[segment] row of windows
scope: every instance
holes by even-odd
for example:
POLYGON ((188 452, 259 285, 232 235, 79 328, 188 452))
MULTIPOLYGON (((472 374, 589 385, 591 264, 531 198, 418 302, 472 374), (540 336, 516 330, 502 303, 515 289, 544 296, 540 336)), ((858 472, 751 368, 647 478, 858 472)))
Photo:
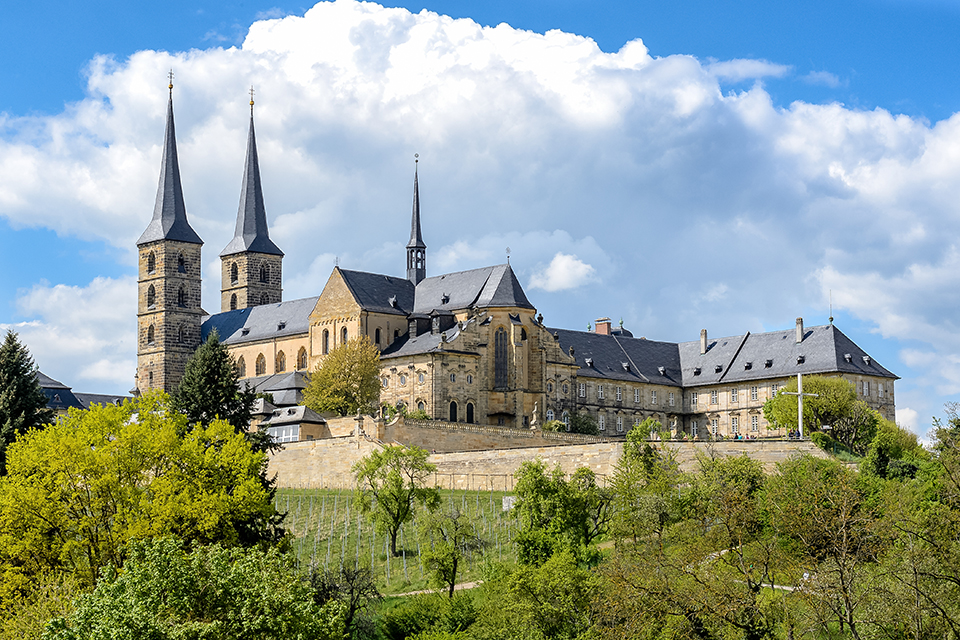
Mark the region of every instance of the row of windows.
MULTIPOLYGON (((238 309, 238 298, 236 294, 232 294, 230 301, 230 311, 238 309)), ((269 304, 269 295, 266 293, 261 293, 259 300, 259 304, 262 305, 269 304)))
MULTIPOLYGON (((375 328, 375 334, 374 343, 378 346, 380 346, 382 342, 381 328, 375 328)), ((394 330, 393 339, 396 340, 399 336, 399 330, 394 330)))
MULTIPOLYGON (((757 401, 759 398, 759 386, 752 386, 749 390, 749 397, 750 401, 757 401)), ((734 403, 740 403, 740 389, 734 388, 730 390, 730 401, 734 403)), ((712 390, 710 393, 710 404, 715 405, 719 403, 719 390, 712 390)), ((699 392, 691 392, 690 399, 690 403, 692 407, 696 407, 699 403, 699 392)), ((775 395, 779 390, 780 385, 775 383, 771 385, 771 395, 775 395)))
MULTIPOLYGON (((147 308, 152 309, 156 308, 157 296, 154 285, 149 285, 147 292, 147 308)), ((177 296, 177 306, 183 308, 187 308, 187 295, 186 288, 182 285, 178 287, 177 296)))
MULTIPOLYGON (((569 393, 569 384, 565 383, 561 385, 563 395, 569 393)), ((554 386, 553 382, 547 382, 547 392, 551 394, 554 390, 554 386)))
MULTIPOLYGON (((732 416, 730 424, 730 435, 741 435, 740 426, 740 421, 738 416, 732 416)), ((718 435, 719 431, 719 418, 712 418, 706 423, 709 427, 709 432, 714 436, 718 435)), ((753 433, 759 432, 759 416, 754 415, 750 417, 750 432, 753 433)), ((693 420, 691 423, 691 435, 695 437, 699 435, 700 420, 693 420)))
MULTIPOLYGON (((265 357, 261 352, 255 360, 255 376, 267 375, 267 366, 265 357)), ((277 353, 275 360, 274 373, 282 373, 286 371, 287 367, 285 354, 282 350, 277 353)), ((308 365, 308 360, 306 348, 301 347, 297 356, 296 369, 301 370, 306 370, 308 365)), ((246 365, 244 357, 240 356, 236 363, 238 374, 241 378, 247 376, 246 365)))
MULTIPOLYGON (((321 350, 321 355, 327 355, 330 350, 330 330, 324 329, 322 333, 321 350)), ((345 326, 341 328, 341 344, 345 344, 348 340, 348 330, 345 326)))
MULTIPOLYGON (((147 273, 152 275, 156 273, 156 255, 152 252, 147 255, 147 273)), ((183 253, 179 253, 177 259, 177 271, 180 273, 186 273, 186 261, 183 253)))
MULTIPOLYGON (((407 374, 400 374, 397 378, 398 386, 406 386, 408 379, 407 374)), ((381 381, 384 389, 389 388, 390 382, 390 376, 384 376, 381 381)), ((417 375, 417 382, 422 385, 425 381, 425 376, 422 372, 417 375)), ((467 374, 465 379, 466 379, 467 384, 472 384, 474 380, 473 374, 467 374)), ((455 383, 457 380, 457 373, 452 373, 449 375, 450 381, 455 383)))
MULTIPOLYGON (((270 266, 266 263, 262 263, 259 268, 259 283, 268 283, 270 276, 270 266)), ((237 263, 235 262, 231 264, 230 271, 230 278, 231 284, 236 285, 239 281, 239 271, 237 263)))
MULTIPOLYGON (((145 338, 145 342, 146 346, 156 346, 156 331, 155 326, 151 324, 148 326, 145 338)), ((176 342, 182 345, 185 341, 185 330, 183 325, 179 325, 176 330, 176 342)))
MULTIPOLYGON (((658 404, 660 400, 660 396, 658 390, 654 389, 650 391, 650 403, 654 405, 658 404)), ((598 384, 596 391, 598 400, 604 400, 606 395, 606 390, 604 384, 598 384)), ((578 396, 581 398, 587 398, 587 387, 586 383, 578 383, 578 396)), ((614 396, 616 401, 623 402, 623 390, 621 386, 614 386, 614 396)), ((667 392, 667 406, 675 406, 676 402, 676 397, 675 392, 667 392)), ((634 403, 640 403, 642 399, 642 391, 638 388, 634 388, 634 403)))

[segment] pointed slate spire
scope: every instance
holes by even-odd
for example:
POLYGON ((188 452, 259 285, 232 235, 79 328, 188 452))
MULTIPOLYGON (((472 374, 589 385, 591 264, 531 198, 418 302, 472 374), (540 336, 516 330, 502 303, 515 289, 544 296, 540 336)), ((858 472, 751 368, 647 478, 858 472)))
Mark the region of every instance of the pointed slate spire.
POLYGON ((220 254, 221 257, 244 252, 253 252, 283 256, 283 252, 270 240, 262 191, 256 142, 251 99, 251 112, 246 159, 235 236, 220 254))
POLYGON ((426 246, 421 235, 419 194, 418 181, 418 154, 415 154, 415 170, 414 191, 411 226, 411 237, 406 247, 407 251, 407 279, 416 285, 426 277, 426 246))
POLYGON ((173 111, 171 77, 170 92, 167 113, 163 155, 158 189, 153 218, 137 242, 137 246, 160 240, 170 240, 198 244, 204 243, 188 223, 182 190, 177 151, 173 111))

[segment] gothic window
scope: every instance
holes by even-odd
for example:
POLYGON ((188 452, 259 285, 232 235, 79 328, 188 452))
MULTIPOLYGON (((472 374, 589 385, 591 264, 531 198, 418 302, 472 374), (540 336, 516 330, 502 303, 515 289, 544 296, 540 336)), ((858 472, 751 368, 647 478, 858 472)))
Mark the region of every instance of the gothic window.
POLYGON ((527 339, 527 335, 525 329, 526 328, 521 327, 521 340, 525 340, 527 339))
POLYGON ((150 285, 147 292, 147 308, 151 309, 155 308, 156 304, 156 292, 154 286, 150 285))
POLYGON ((237 362, 237 369, 239 377, 246 377, 246 367, 244 359, 242 355, 237 362))
POLYGON ((185 263, 185 259, 184 254, 180 253, 177 260, 178 270, 179 273, 186 273, 185 263))
POLYGON ((423 373, 419 373, 421 374, 418 374, 418 382, 421 384, 423 384, 425 379, 425 375, 423 373))
POLYGON ((177 305, 182 308, 186 306, 186 293, 184 287, 180 286, 178 290, 177 297, 177 305))
POLYGON ((155 344, 155 329, 153 325, 150 325, 147 330, 147 335, 146 339, 147 345, 151 346, 155 344))
POLYGON ((380 328, 376 328, 375 333, 375 344, 380 345, 381 341, 381 330, 380 328))
POLYGON ((156 261, 155 254, 151 252, 147 257, 147 265, 146 269, 148 274, 154 274, 156 270, 156 261))
POLYGON ((297 368, 301 370, 306 370, 308 365, 307 358, 307 352, 305 348, 301 347, 298 353, 297 362, 297 368))
POLYGON ((420 401, 417 404, 417 409, 422 412, 425 411, 425 406, 424 402, 420 401))
POLYGON ((451 401, 450 405, 449 418, 449 422, 457 422, 458 417, 457 412, 457 405, 456 401, 451 401))
POLYGON ((260 265, 259 275, 259 279, 261 283, 267 283, 269 279, 269 265, 265 264, 260 265))
POLYGON ((504 328, 500 326, 495 333, 495 388, 506 388, 508 384, 507 357, 507 334, 504 328))
POLYGON ((237 298, 236 294, 232 294, 231 296, 230 303, 230 310, 236 310, 237 308, 237 298))
POLYGON ((322 334, 322 343, 321 352, 323 356, 329 353, 329 331, 325 329, 322 334))
POLYGON ((348 340, 348 331, 346 327, 341 328, 341 344, 345 344, 348 340))
POLYGON ((263 305, 268 304, 269 300, 268 296, 266 293, 262 293, 260 297, 260 304, 263 305))
POLYGON ((474 424, 474 407, 473 403, 467 403, 466 408, 466 422, 470 424, 474 424))
POLYGON ((256 360, 255 369, 255 375, 261 376, 266 374, 266 361, 264 356, 262 353, 257 356, 256 360))
POLYGON ((235 262, 231 264, 230 271, 230 276, 231 284, 237 285, 238 281, 238 266, 235 262))
POLYGON ((281 373, 286 371, 286 362, 285 355, 283 351, 279 351, 276 357, 275 368, 277 373, 281 373))

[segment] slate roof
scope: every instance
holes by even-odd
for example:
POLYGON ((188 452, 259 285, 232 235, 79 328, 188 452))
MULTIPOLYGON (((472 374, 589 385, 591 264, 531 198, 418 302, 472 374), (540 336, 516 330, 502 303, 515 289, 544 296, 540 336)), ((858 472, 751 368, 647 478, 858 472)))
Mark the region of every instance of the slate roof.
POLYGON ((264 420, 261 424, 264 428, 290 424, 301 424, 305 423, 320 424, 326 424, 326 420, 313 410, 305 406, 293 406, 291 407, 279 408, 273 411, 271 416, 264 420))
POLYGON ((446 331, 448 343, 444 348, 440 350, 441 334, 425 333, 410 339, 409 333, 402 335, 381 352, 381 359, 385 359, 443 351, 449 353, 469 353, 467 352, 453 349, 450 344, 459 334, 459 330, 455 327, 446 331))
POLYGON ((299 404, 302 400, 302 391, 308 384, 308 375, 302 371, 294 371, 242 379, 240 382, 241 386, 246 385, 255 393, 270 393, 273 397, 273 406, 278 407, 286 407, 299 404))
POLYGON ((372 312, 400 315, 406 315, 414 310, 414 284, 407 279, 384 275, 358 271, 343 270, 338 268, 348 287, 362 308, 372 312), (393 298, 394 304, 390 303, 393 298))
POLYGON ((680 359, 677 344, 615 335, 607 335, 561 329, 547 329, 551 334, 555 333, 559 338, 562 351, 569 354, 569 348, 573 345, 575 362, 579 365, 578 376, 634 382, 644 382, 672 386, 681 386, 681 374, 680 359))
POLYGON ((173 112, 172 87, 168 105, 162 162, 154 213, 151 221, 137 242, 137 246, 160 240, 171 240, 197 244, 204 244, 199 236, 188 223, 182 190, 177 151, 173 112))
POLYGON ((235 235, 220 254, 220 257, 245 252, 254 252, 282 256, 283 252, 270 240, 262 191, 253 117, 251 113, 247 150, 235 235))
POLYGON ((504 264, 426 278, 417 285, 414 312, 428 314, 435 309, 453 311, 471 308, 494 307, 516 307, 534 309, 523 291, 521 286, 509 264, 504 264))
POLYGON ((47 407, 52 410, 64 412, 70 408, 86 409, 84 405, 71 390, 71 388, 56 380, 38 371, 37 378, 43 392, 47 399, 47 407))
POLYGON ((115 395, 77 392, 75 395, 82 404, 85 409, 89 409, 94 404, 105 405, 112 404, 121 405, 127 400, 131 400, 132 396, 120 395, 115 395))
POLYGON ((309 329, 309 316, 315 307, 319 297, 306 298, 229 311, 204 317, 201 326, 201 340, 205 341, 212 329, 217 329, 221 341, 227 344, 235 344, 307 333, 309 329))
POLYGON ((793 376, 798 374, 848 373, 898 379, 898 377, 878 363, 834 325, 805 327, 802 342, 797 345, 795 329, 720 338, 710 342, 706 354, 700 355, 700 341, 680 343, 679 347, 682 366, 684 386, 697 386, 722 382, 744 382, 768 378, 793 376), (798 364, 798 356, 803 356, 803 363, 798 364), (700 375, 695 374, 696 367, 700 367, 700 375))

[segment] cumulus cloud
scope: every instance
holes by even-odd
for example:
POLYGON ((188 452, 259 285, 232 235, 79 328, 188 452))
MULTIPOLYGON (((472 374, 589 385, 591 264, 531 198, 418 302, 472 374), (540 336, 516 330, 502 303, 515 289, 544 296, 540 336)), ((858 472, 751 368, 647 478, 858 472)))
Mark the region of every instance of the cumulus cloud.
MULTIPOLYGON (((0 213, 15 226, 39 226, 124 247, 132 274, 134 242, 152 214, 163 133, 167 70, 174 67, 177 131, 185 196, 192 224, 206 242, 204 301, 217 311, 219 275, 216 255, 232 236, 242 171, 250 83, 257 87, 257 131, 266 204, 274 240, 283 248, 286 296, 318 294, 332 265, 402 275, 412 196, 413 153, 419 153, 420 195, 430 274, 504 262, 506 246, 522 282, 538 290, 531 298, 555 326, 583 326, 599 314, 620 317, 636 334, 671 340, 695 339, 702 325, 718 336, 789 325, 798 314, 825 307, 830 288, 836 304, 897 344, 882 362, 895 371, 904 366, 908 405, 921 415, 960 387, 960 342, 955 321, 960 219, 960 115, 933 124, 880 109, 865 111, 834 104, 775 104, 759 82, 744 91, 724 92, 720 84, 786 76, 791 68, 765 60, 700 61, 686 54, 652 58, 640 39, 606 54, 591 39, 554 30, 543 34, 369 3, 321 2, 301 16, 274 16, 251 25, 241 46, 181 52, 142 51, 122 60, 98 56, 90 65, 86 98, 54 116, 4 116, 0 123, 0 213), (939 365, 921 393, 909 350, 931 355, 939 365), (562 288, 584 277, 590 266, 591 287, 562 288)), ((76 372, 101 376, 99 333, 91 318, 75 318, 92 340, 76 372)), ((21 308, 23 322, 69 329, 43 306, 21 308)), ((106 360, 133 363, 133 310, 128 312, 123 349, 106 360)), ((833 82, 823 71, 804 79, 833 82)))
POLYGON ((840 78, 834 74, 826 71, 811 71, 800 78, 803 81, 807 84, 825 86, 831 88, 838 88, 841 84, 840 78))
POLYGON ((531 289, 542 289, 549 292, 561 291, 579 287, 592 281, 596 275, 596 271, 593 266, 582 261, 577 256, 558 252, 547 266, 533 273, 530 282, 531 289))

